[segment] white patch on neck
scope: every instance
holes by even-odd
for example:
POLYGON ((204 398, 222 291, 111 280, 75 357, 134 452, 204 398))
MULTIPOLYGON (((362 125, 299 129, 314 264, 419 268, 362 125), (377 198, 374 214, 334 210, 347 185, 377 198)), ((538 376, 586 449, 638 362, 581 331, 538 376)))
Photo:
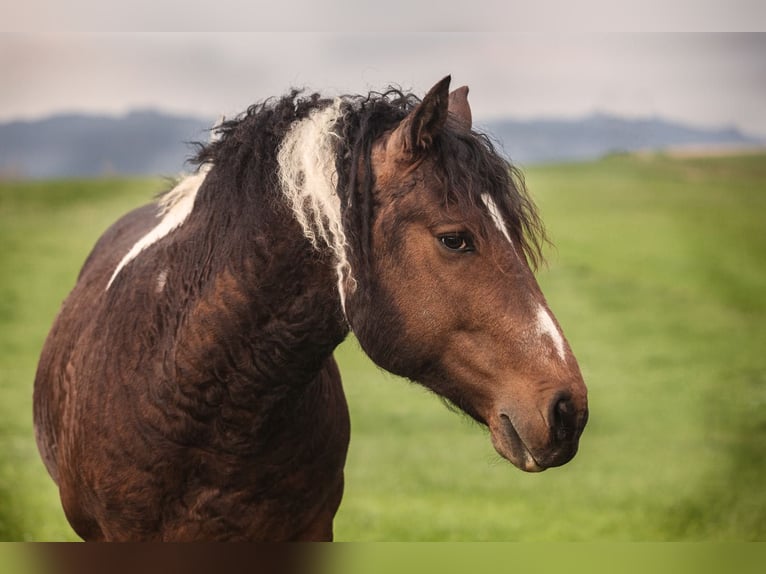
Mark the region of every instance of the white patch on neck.
POLYGON ((192 212, 196 195, 211 167, 211 164, 204 164, 199 168, 198 172, 182 180, 169 192, 160 198, 159 205, 161 221, 148 233, 136 242, 130 250, 122 259, 113 273, 106 287, 107 290, 124 267, 139 255, 143 251, 183 224, 192 212))
POLYGON ((163 269, 157 276, 156 289, 156 293, 159 294, 164 290, 167 280, 168 273, 167 269, 163 269))
POLYGON ((340 198, 337 193, 338 177, 335 164, 336 143, 340 137, 332 130, 341 115, 341 99, 337 98, 329 107, 312 111, 309 116, 295 123, 285 137, 278 151, 279 176, 282 190, 306 238, 310 240, 315 249, 320 249, 320 240, 329 247, 335 256, 339 292, 343 309, 345 314, 345 286, 347 279, 353 287, 354 283, 346 252, 347 242, 342 222, 340 198))
MULTIPOLYGON (((140 239, 122 259, 113 273, 106 287, 107 291, 116 277, 124 267, 144 250, 164 237, 172 231, 183 224, 193 209, 197 193, 213 164, 206 163, 200 166, 197 172, 184 178, 170 191, 162 196, 158 201, 160 222, 148 233, 140 239)), ((226 119, 222 114, 211 130, 209 141, 212 143, 219 140, 221 136, 220 127, 226 119)), ((163 271, 158 279, 159 293, 164 287, 167 271, 163 271)))
POLYGON ((564 360, 565 356, 564 339, 558 328, 547 310, 543 305, 539 305, 537 311, 537 333, 541 336, 546 335, 552 340, 561 359, 564 360))

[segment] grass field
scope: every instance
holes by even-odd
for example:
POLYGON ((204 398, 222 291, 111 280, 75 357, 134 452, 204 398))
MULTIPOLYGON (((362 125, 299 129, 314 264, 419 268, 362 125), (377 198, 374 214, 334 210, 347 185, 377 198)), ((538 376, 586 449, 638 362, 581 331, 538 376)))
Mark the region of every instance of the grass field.
MULTIPOLYGON (((527 170, 527 180, 557 248, 549 253, 549 265, 538 278, 578 357, 589 389, 591 416, 578 456, 567 466, 537 475, 524 474, 498 458, 485 430, 450 411, 420 387, 383 373, 368 362, 351 338, 337 352, 353 417, 345 497, 336 521, 337 540, 766 540, 766 156, 683 158, 647 155, 610 157, 594 163, 538 167, 527 170)), ((147 200, 164 185, 161 180, 106 180, 0 184, 0 540, 76 540, 63 517, 55 488, 38 459, 31 426, 31 392, 38 353, 55 314, 95 239, 120 213, 147 200)))

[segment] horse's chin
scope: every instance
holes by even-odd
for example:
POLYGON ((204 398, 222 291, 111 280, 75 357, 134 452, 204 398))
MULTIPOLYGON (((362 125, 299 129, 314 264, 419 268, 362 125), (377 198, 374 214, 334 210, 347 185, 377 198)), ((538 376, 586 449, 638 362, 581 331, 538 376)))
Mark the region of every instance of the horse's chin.
POLYGON ((504 458, 523 471, 532 473, 541 472, 547 468, 539 464, 533 456, 509 418, 505 415, 501 415, 495 420, 491 421, 489 425, 492 443, 497 452, 504 458))

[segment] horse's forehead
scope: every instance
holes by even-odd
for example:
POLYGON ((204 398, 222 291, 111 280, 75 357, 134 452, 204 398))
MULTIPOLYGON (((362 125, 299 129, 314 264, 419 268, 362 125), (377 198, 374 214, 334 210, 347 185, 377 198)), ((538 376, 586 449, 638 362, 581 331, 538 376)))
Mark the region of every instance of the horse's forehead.
POLYGON ((433 221, 463 221, 478 220, 486 216, 479 208, 475 208, 468 202, 460 202, 462 205, 446 200, 447 195, 461 190, 446 190, 448 184, 440 174, 434 162, 425 159, 414 164, 401 161, 384 161, 373 166, 375 177, 375 192, 380 201, 381 214, 397 215, 399 221, 404 220, 400 217, 407 214, 433 221))
MULTIPOLYGON (((428 155, 416 161, 412 161, 389 153, 385 136, 378 140, 372 150, 371 159, 378 193, 388 196, 401 207, 408 205, 435 218, 441 216, 447 220, 464 221, 488 222, 499 230, 503 238, 513 245, 506 221, 503 217, 497 203, 488 192, 484 192, 474 201, 469 200, 454 202, 445 200, 447 194, 469 193, 464 189, 444 189, 451 184, 446 180, 445 172, 435 155, 428 155)), ((466 174, 466 178, 470 178, 470 174, 466 174)))
POLYGON ((381 192, 408 192, 420 190, 427 194, 431 190, 436 191, 443 186, 441 172, 434 158, 427 156, 415 159, 391 153, 386 147, 385 138, 380 138, 373 148, 371 155, 371 165, 375 178, 376 188, 381 192))

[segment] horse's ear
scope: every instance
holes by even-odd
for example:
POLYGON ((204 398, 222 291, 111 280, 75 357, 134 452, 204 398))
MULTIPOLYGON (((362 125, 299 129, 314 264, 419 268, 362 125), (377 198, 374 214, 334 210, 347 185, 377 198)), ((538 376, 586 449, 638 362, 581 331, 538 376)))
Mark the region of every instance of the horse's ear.
POLYGON ((447 121, 449 101, 449 86, 451 77, 447 76, 435 85, 409 115, 405 117, 394 131, 389 141, 397 147, 397 151, 412 156, 428 149, 447 121))
POLYGON ((450 120, 466 131, 470 130, 472 126, 472 114, 469 102, 467 97, 469 92, 468 86, 463 86, 453 91, 449 94, 448 110, 450 120))

